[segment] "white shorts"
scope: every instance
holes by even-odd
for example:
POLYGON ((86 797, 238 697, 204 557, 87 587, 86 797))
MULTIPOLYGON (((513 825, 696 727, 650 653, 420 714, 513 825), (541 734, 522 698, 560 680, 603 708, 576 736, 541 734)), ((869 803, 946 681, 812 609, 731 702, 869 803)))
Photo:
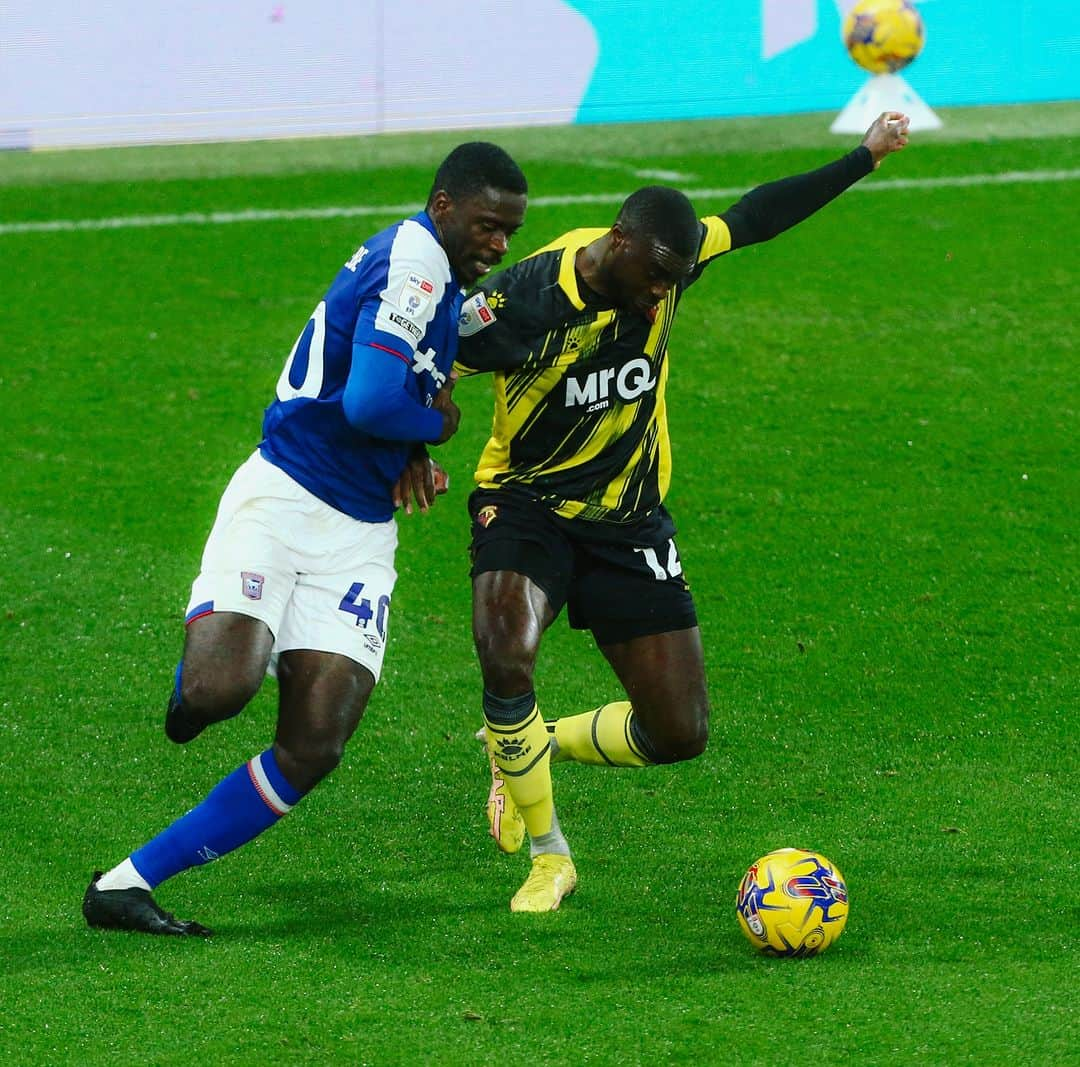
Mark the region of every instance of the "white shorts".
POLYGON ((235 473, 223 495, 202 559, 201 572, 193 583, 185 622, 213 612, 235 612, 265 621, 275 638, 269 672, 275 674, 277 657, 283 651, 307 649, 343 654, 367 668, 378 681, 385 651, 390 601, 397 575, 393 565, 398 536, 396 522, 367 523, 351 518, 322 502, 256 451, 235 473))

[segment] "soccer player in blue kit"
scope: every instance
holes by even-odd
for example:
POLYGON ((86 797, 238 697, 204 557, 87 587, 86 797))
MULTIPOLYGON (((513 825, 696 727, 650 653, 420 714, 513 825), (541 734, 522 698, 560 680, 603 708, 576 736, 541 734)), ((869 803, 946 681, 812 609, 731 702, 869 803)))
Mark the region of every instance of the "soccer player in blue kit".
POLYGON ((524 218, 527 187, 522 171, 499 146, 474 141, 455 148, 437 170, 425 209, 366 240, 342 268, 300 334, 277 383, 276 397, 266 410, 261 445, 236 472, 223 495, 188 605, 184 649, 166 715, 165 732, 176 744, 191 741, 208 726, 238 714, 257 692, 267 671, 278 676, 279 711, 273 744, 228 775, 198 805, 112 869, 95 873, 83 899, 83 913, 90 926, 171 935, 208 936, 212 931, 195 921, 178 920, 160 908, 150 893, 167 878, 231 852, 273 825, 337 766, 379 677, 385 647, 397 538, 394 507, 399 479, 410 476, 419 501, 432 495, 431 470, 421 443, 444 443, 456 431, 460 414, 451 397, 463 291, 500 262, 524 218))

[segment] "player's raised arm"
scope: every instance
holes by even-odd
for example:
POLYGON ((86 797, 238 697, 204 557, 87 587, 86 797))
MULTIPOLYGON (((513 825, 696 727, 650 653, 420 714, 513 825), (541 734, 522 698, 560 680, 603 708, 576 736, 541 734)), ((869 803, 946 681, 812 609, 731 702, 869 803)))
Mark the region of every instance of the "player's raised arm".
POLYGON ((886 156, 903 148, 908 142, 908 117, 899 112, 885 112, 872 124, 859 146, 839 159, 815 170, 758 186, 720 216, 730 231, 732 249, 769 240, 811 216, 877 167, 886 156))

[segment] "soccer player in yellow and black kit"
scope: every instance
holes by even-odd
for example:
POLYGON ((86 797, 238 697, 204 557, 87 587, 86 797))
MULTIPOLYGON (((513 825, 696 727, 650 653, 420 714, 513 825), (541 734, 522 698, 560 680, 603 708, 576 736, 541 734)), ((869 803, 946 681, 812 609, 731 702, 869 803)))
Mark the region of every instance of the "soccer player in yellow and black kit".
POLYGON ((504 852, 517 851, 527 829, 531 839, 532 871, 511 902, 512 911, 553 911, 576 884, 576 871, 555 813, 549 763, 561 761, 635 767, 693 759, 706 747, 709 709, 700 633, 676 544, 674 524, 663 503, 671 472, 665 399, 668 337, 680 299, 711 261, 735 249, 770 239, 814 213, 907 143, 907 117, 891 111, 876 120, 857 149, 818 170, 757 187, 721 215, 700 218, 683 193, 662 186, 642 189, 627 198, 611 228, 573 230, 505 271, 489 276, 464 305, 458 363, 464 371, 494 371, 496 397, 493 430, 475 473, 478 486, 470 498, 474 637, 483 676, 484 731, 493 777, 488 813, 492 834, 504 852), (571 627, 591 630, 627 697, 574 716, 544 722, 533 690, 533 673, 542 634, 566 604, 571 627))

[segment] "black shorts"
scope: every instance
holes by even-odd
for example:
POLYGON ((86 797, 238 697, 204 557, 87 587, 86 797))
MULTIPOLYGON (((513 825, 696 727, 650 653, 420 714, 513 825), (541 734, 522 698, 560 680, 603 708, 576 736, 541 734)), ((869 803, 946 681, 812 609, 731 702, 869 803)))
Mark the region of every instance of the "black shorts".
POLYGON ((543 589, 556 616, 566 603, 571 627, 591 630, 600 646, 695 627, 697 619, 692 597, 684 576, 674 539, 676 530, 669 513, 661 506, 638 524, 619 525, 564 519, 530 496, 509 489, 491 490, 477 489, 468 500, 472 520, 471 575, 504 570, 523 574, 543 589))

